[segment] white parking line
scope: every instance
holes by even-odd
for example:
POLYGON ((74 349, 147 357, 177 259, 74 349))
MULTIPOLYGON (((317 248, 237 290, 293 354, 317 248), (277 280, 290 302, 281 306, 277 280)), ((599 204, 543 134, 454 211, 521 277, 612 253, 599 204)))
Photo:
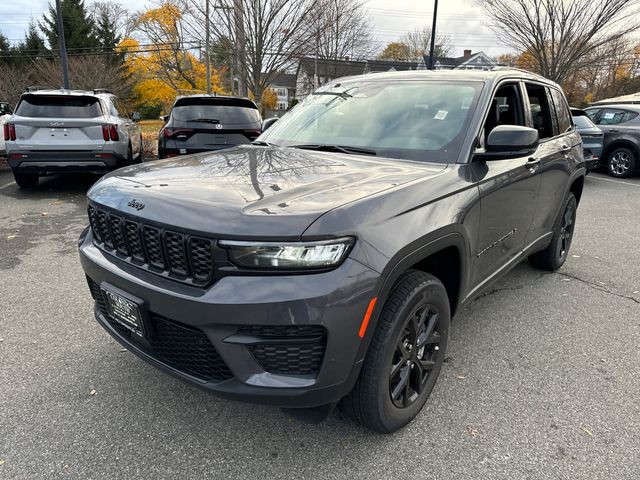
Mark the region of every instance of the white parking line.
POLYGON ((591 175, 587 178, 591 178, 599 180, 622 184, 636 187, 640 187, 640 184, 637 184, 618 180, 606 178, 604 178, 597 176, 591 175))
POLYGON ((15 182, 12 181, 12 182, 6 184, 2 186, 0 186, 0 190, 2 190, 12 185, 15 185, 15 182))

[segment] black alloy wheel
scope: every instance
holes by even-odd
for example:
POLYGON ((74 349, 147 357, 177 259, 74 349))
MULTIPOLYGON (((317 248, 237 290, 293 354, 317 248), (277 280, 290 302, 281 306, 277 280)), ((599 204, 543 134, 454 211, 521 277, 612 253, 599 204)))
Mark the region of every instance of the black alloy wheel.
POLYGON ((558 270, 564 263, 568 255, 572 240, 576 221, 577 207, 577 201, 575 195, 570 191, 564 203, 563 208, 554 225, 552 238, 550 243, 544 250, 536 252, 529 256, 529 261, 531 265, 539 269, 550 271, 558 270))
POLYGON ((416 401, 429 383, 440 354, 440 343, 442 338, 439 333, 439 324, 440 316, 436 308, 430 304, 417 306, 407 319, 397 343, 390 370, 389 381, 389 391, 393 404, 399 408, 407 408, 416 401))
POLYGON ((428 273, 416 270, 408 270, 398 278, 383 306, 371 337, 366 356, 354 389, 340 403, 341 409, 347 414, 369 428, 381 433, 391 433, 400 429, 416 417, 430 396, 444 362, 450 319, 450 305, 447 290, 439 279, 428 273))

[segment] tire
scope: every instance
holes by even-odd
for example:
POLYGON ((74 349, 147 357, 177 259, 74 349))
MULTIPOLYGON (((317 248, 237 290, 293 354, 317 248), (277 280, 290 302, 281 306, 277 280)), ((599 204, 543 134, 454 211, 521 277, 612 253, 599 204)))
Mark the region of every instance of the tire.
POLYGON ((383 308, 357 382, 352 392, 339 402, 341 410, 368 428, 381 433, 393 433, 408 424, 422 409, 434 386, 442 366, 446 350, 450 320, 450 304, 445 287, 435 276, 416 270, 409 270, 399 278, 383 308))
POLYGON ((637 171, 638 161, 637 155, 632 149, 621 147, 615 149, 608 155, 607 162, 607 171, 609 175, 618 178, 627 178, 633 175, 637 171))
POLYGON ((13 173, 14 179, 16 183, 19 187, 23 189, 28 188, 32 188, 38 185, 39 179, 39 173, 19 173, 14 171, 13 173))
POLYGON ((529 261, 532 266, 539 269, 549 271, 554 271, 560 268, 567 258, 573 236, 575 226, 577 207, 576 197, 570 192, 563 206, 562 213, 556 220, 553 231, 553 236, 550 244, 546 249, 535 253, 529 256, 529 261))

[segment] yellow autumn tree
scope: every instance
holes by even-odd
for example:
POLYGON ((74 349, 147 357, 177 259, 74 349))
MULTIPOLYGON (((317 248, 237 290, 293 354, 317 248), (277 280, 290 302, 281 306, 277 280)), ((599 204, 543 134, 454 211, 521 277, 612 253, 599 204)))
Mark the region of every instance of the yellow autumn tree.
POLYGON ((263 113, 267 110, 275 110, 277 106, 277 100, 278 100, 276 92, 272 88, 268 88, 264 90, 261 100, 261 104, 263 113))
MULTIPOLYGON (((168 1, 158 7, 146 10, 137 17, 135 23, 135 31, 146 40, 144 44, 132 38, 124 38, 117 47, 118 51, 125 55, 125 67, 134 81, 134 93, 140 106, 162 106, 165 111, 169 109, 178 94, 189 92, 202 92, 206 90, 206 75, 204 62, 200 61, 193 53, 183 48, 184 42, 181 24, 183 13, 178 4, 168 1)), ((225 93, 220 81, 221 69, 212 68, 211 76, 212 90, 217 93, 225 93)))

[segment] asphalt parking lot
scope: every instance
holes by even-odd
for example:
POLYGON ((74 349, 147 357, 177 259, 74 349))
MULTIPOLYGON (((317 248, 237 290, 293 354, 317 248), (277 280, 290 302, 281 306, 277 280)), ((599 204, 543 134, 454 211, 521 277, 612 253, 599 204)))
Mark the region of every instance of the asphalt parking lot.
POLYGON ((447 363, 424 411, 408 428, 392 436, 375 435, 335 413, 320 425, 302 422, 277 409, 220 400, 157 371, 120 347, 92 319, 92 301, 76 254, 77 237, 86 224, 84 195, 96 177, 50 177, 33 191, 18 191, 8 171, 0 171, 0 478, 158 478, 467 479, 638 479, 640 472, 640 178, 618 181, 597 173, 587 177, 574 241, 568 261, 559 273, 544 274, 523 263, 486 294, 466 307, 453 322, 447 363))

